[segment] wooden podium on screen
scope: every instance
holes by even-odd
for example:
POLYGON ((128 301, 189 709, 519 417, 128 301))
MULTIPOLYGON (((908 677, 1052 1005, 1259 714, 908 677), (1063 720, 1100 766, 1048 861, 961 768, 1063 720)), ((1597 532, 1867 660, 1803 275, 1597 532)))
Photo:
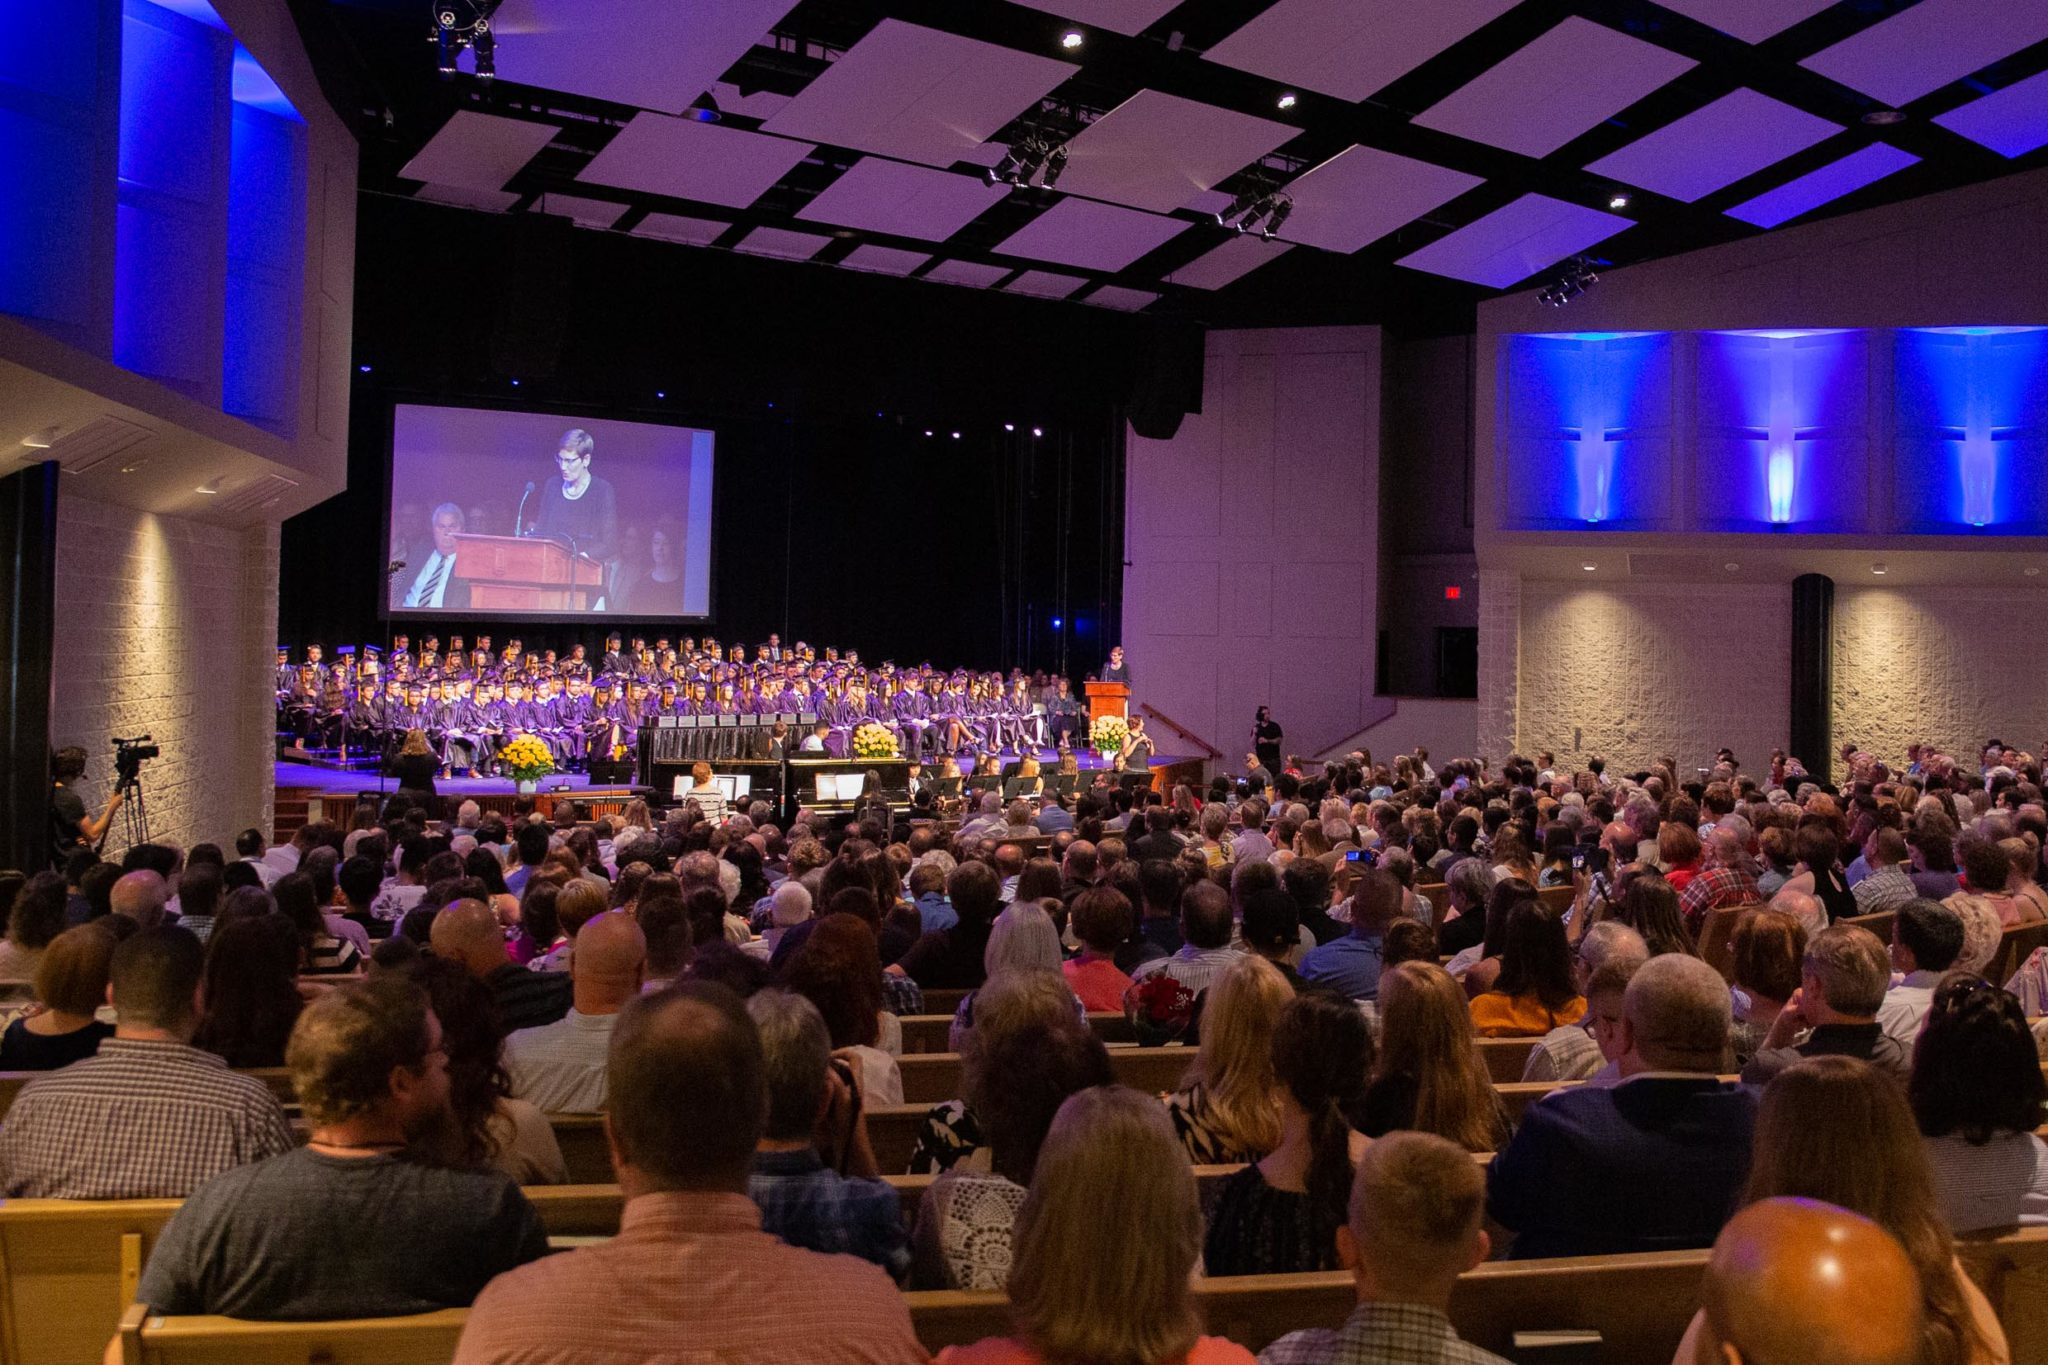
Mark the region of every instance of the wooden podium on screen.
POLYGON ((603 590, 604 566, 581 553, 573 555, 561 542, 545 539, 458 533, 454 578, 467 583, 472 609, 537 612, 588 611, 603 590))
POLYGON ((1084 691, 1088 700, 1090 725, 1104 715, 1128 716, 1129 684, 1092 680, 1084 682, 1084 691))

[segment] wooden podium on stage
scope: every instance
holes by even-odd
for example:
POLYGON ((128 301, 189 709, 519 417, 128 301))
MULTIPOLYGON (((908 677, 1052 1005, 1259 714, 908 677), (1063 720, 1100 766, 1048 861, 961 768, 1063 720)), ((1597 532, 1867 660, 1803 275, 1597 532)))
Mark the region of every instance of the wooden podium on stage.
POLYGON ((1129 684, 1092 680, 1084 682, 1084 691, 1088 700, 1090 725, 1104 715, 1128 716, 1129 684))
POLYGON ((468 583, 470 605, 473 609, 538 612, 589 610, 603 590, 604 565, 553 540, 490 535, 458 534, 454 579, 468 583))

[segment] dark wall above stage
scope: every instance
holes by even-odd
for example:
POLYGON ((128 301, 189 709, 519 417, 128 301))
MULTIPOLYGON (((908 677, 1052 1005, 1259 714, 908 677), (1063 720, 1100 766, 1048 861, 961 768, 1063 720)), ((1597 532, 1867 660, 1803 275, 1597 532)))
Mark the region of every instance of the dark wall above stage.
MULTIPOLYGON (((1162 382, 1152 359, 1171 335, 1160 321, 1087 308, 737 256, 364 195, 359 214, 354 401, 348 491, 285 523, 280 591, 280 639, 295 646, 383 640, 384 500, 393 401, 499 403, 582 415, 688 422, 718 431, 713 631, 725 639, 757 640, 768 632, 859 647, 867 655, 971 665, 1092 668, 1115 631, 1122 546, 1122 412, 1136 384, 1162 382)), ((525 629, 526 640, 600 637, 603 624, 573 630, 525 629)))

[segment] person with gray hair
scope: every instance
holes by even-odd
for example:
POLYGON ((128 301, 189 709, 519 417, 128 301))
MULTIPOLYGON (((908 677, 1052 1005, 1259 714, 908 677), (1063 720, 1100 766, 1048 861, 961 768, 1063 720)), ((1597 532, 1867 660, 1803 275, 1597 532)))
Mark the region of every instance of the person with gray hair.
POLYGON ((1719 1078, 1732 1017, 1728 986, 1716 970, 1695 957, 1667 953, 1644 962, 1627 985, 1618 1033, 1620 1083, 1612 1088, 1579 1086, 1552 1094, 1528 1110, 1513 1138, 1492 1162, 1488 1176, 1489 1210, 1495 1221, 1516 1234, 1509 1255, 1519 1258, 1591 1255, 1710 1246, 1733 1206, 1747 1173, 1756 1113, 1756 1091, 1719 1078))
POLYGON ((481 819, 481 807, 474 799, 465 799, 459 806, 457 812, 456 827, 461 830, 474 831, 480 827, 481 819))
POLYGON ((1587 998, 1587 1011, 1579 1022, 1554 1029, 1533 1047, 1522 1078, 1525 1082, 1591 1081, 1610 1074, 1609 1085, 1618 1080, 1619 1028, 1628 981, 1650 956, 1641 934, 1617 921, 1603 921, 1588 930, 1575 949, 1574 974, 1579 991, 1587 998))
POLYGON ((769 897, 771 923, 761 936, 741 945, 742 951, 765 962, 770 960, 776 948, 789 929, 812 918, 814 909, 812 894, 799 880, 786 879, 776 887, 769 897))
POLYGON ((459 503, 443 502, 434 508, 430 517, 432 548, 399 604, 404 608, 427 609, 468 608, 470 604, 468 580, 455 577, 454 571, 459 545, 457 538, 465 529, 465 514, 459 503))
POLYGON ((1905 1080, 1911 1072, 1911 1050, 1885 1031, 1878 1018, 1890 984, 1892 965, 1888 947, 1872 933, 1856 925, 1837 924, 1809 937, 1802 964, 1801 984, 1773 1023, 1760 1048, 1741 1073, 1744 1082, 1761 1086, 1798 1061, 1821 1055, 1850 1055, 1905 1080))
POLYGON ((880 1266, 901 1283, 912 1261, 898 1193, 879 1178, 858 1091, 858 1070, 833 1057, 828 1028, 816 1007, 805 997, 779 988, 757 992, 745 1006, 760 1035, 768 1095, 767 1117, 753 1160, 748 1194, 762 1211, 762 1228, 790 1245, 828 1254, 851 1254, 880 1266))
MULTIPOLYGON (((983 955, 985 986, 1013 976, 1040 974, 1054 977, 1066 984, 1059 930, 1049 914, 1036 902, 1018 902, 1010 905, 994 920, 983 955)), ((962 1043, 973 1027, 977 991, 969 991, 960 1001, 949 1029, 949 1047, 956 1052, 962 1051, 962 1043)), ((1076 995, 1075 1009, 1085 1024, 1085 1009, 1076 995)))

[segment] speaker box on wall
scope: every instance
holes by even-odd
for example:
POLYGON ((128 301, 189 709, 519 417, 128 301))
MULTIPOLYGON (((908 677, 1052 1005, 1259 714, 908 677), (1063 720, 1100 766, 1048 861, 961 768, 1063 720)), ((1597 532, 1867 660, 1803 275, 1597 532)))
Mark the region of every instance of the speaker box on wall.
POLYGON ((1177 325, 1161 329, 1136 373, 1127 407, 1127 418, 1134 433, 1147 439, 1164 440, 1173 438, 1185 414, 1201 412, 1203 379, 1204 329, 1198 325, 1177 325))
POLYGON ((497 280, 497 300, 489 343, 490 363, 495 374, 503 378, 542 379, 552 378, 558 368, 574 291, 572 220, 563 216, 529 212, 510 217, 497 280))

